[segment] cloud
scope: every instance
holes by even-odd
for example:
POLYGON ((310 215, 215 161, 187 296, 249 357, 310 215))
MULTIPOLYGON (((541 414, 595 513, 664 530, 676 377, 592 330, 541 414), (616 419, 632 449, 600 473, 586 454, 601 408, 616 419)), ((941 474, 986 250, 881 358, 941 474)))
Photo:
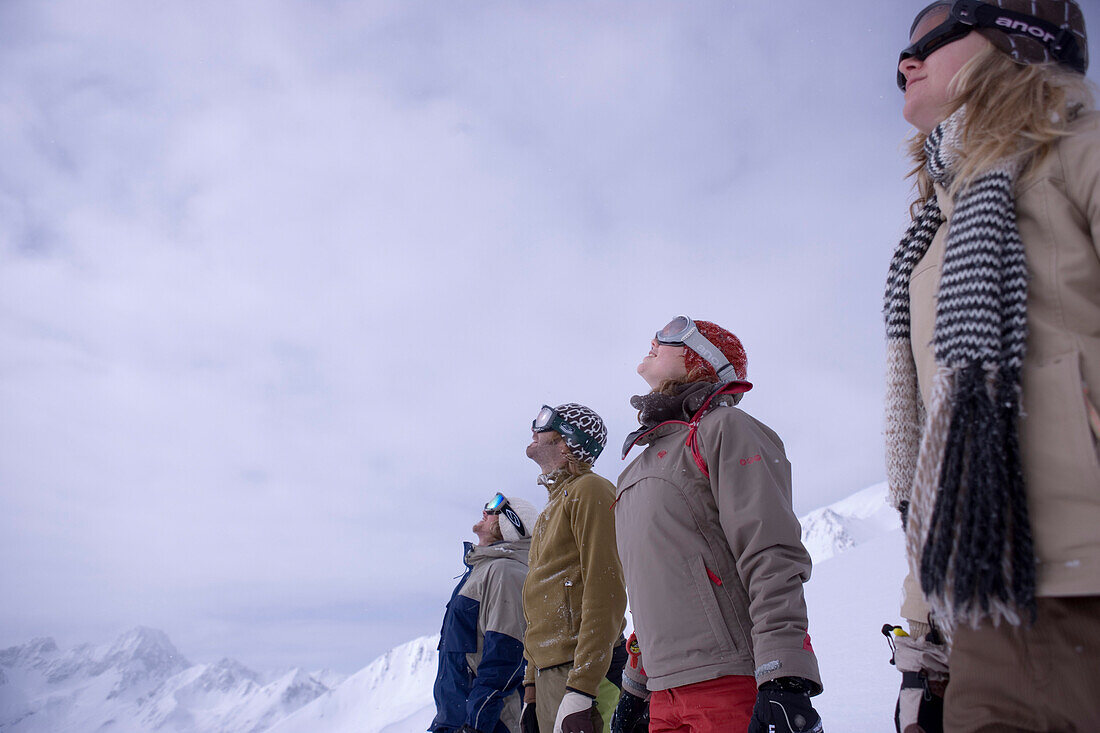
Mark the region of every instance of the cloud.
POLYGON ((745 339, 755 388, 743 405, 782 435, 794 464, 796 509, 806 511, 880 479, 880 296, 887 258, 903 227, 908 187, 900 144, 906 133, 892 77, 903 16, 870 0, 852 5, 716 3, 273 3, 261 13, 244 3, 5 3, 0 10, 0 160, 0 553, 11 560, 0 575, 2 644, 45 633, 87 639, 136 624, 162 626, 194 658, 233 652, 252 664, 356 667, 397 642, 433 630, 479 507, 497 489, 543 500, 524 452, 530 420, 541 404, 580 400, 601 412, 611 426, 611 445, 596 468, 613 479, 620 468, 617 445, 636 422, 626 398, 644 387, 633 371, 654 330, 680 311, 717 321, 745 339))

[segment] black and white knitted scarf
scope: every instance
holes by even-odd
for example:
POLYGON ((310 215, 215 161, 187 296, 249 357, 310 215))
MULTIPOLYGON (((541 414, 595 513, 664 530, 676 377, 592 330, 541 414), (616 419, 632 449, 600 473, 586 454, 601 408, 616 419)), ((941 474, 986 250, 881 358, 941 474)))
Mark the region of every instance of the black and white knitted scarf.
MULTIPOLYGON (((931 398, 926 411, 919 393, 910 332, 909 279, 944 220, 935 194, 926 202, 895 251, 887 279, 885 305, 888 363, 886 413, 887 464, 892 503, 904 513, 909 561, 940 623, 952 628, 963 622, 975 626, 984 618, 1016 624, 1035 617, 1035 565, 1019 447, 1017 423, 1021 404, 1021 372, 1027 336, 1027 273, 1024 247, 1017 228, 1014 192, 1018 163, 1004 162, 974 180, 955 196, 954 209, 948 231, 935 317, 933 347, 936 366, 931 398)), ((965 107, 937 126, 926 141, 927 171, 938 184, 949 186, 956 166, 959 130, 965 107)))

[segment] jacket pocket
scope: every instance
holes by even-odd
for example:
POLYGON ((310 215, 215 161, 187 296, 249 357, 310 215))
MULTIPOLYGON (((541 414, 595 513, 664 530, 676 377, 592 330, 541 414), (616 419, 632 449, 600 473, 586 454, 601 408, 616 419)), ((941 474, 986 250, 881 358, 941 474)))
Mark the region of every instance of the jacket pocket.
POLYGON ((1091 430, 1093 447, 1097 457, 1098 463, 1100 463, 1100 412, 1089 398, 1089 394, 1087 386, 1083 386, 1083 393, 1088 421, 1091 430))
POLYGON ((720 580, 712 571, 708 569, 702 556, 695 556, 689 560, 689 565, 699 602, 700 607, 704 612, 714 638, 716 649, 728 653, 733 653, 738 650, 728 626, 716 593, 720 580))
POLYGON ((448 604, 442 631, 439 649, 446 652, 461 653, 472 653, 477 651, 477 623, 480 606, 479 602, 462 595, 456 595, 448 604))
POLYGON ((1054 493, 1069 499, 1084 487, 1100 486, 1100 459, 1089 413, 1092 406, 1086 394, 1080 363, 1080 353, 1073 351, 1053 357, 1028 369, 1025 375, 1024 403, 1025 417, 1022 422, 1021 437, 1025 466, 1034 479, 1053 488, 1054 493))
POLYGON ((563 581, 563 600, 562 611, 565 617, 567 626, 571 631, 574 637, 579 631, 579 614, 581 603, 580 590, 574 580, 568 578, 563 581))

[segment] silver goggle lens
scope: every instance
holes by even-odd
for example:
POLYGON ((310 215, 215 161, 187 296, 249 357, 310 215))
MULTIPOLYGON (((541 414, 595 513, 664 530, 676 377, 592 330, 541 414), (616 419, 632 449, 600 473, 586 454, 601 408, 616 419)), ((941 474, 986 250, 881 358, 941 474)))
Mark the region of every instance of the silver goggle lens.
POLYGON ((655 337, 658 342, 664 343, 681 342, 690 330, 693 324, 690 318, 683 316, 678 316, 656 333, 655 337))
POLYGON ((555 414, 554 409, 544 406, 533 421, 532 428, 535 431, 547 431, 553 429, 549 426, 552 424, 555 414))

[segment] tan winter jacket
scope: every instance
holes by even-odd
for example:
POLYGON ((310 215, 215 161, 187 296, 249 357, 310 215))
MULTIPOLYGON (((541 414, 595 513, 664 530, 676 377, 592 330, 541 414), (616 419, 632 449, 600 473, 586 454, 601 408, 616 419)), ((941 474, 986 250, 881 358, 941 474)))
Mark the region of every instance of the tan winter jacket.
MULTIPOLYGON (((1100 452, 1097 441, 1100 425, 1089 425, 1100 402, 1100 112, 1082 114, 1071 126, 1072 135, 1060 141, 1016 195, 1018 227, 1026 249, 1029 274, 1027 351, 1022 378, 1023 416, 1020 421, 1021 450, 1038 566, 1038 596, 1100 595, 1100 452)), ((912 343, 922 399, 930 401, 935 364, 932 345, 937 295, 953 203, 943 189, 936 190, 947 223, 941 226, 925 257, 917 265, 910 280, 912 343)), ((928 610, 912 577, 907 580, 902 615, 923 622, 928 610)))
POLYGON ((574 477, 560 471, 557 480, 548 485, 549 499, 534 526, 529 559, 529 572, 524 587, 524 612, 527 622, 524 654, 528 663, 524 684, 533 684, 536 671, 571 662, 572 668, 567 679, 567 687, 595 697, 601 680, 609 669, 612 649, 625 625, 626 596, 621 567, 615 544, 615 519, 610 507, 614 499, 614 485, 590 471, 574 477))
POLYGON ((781 440, 772 430, 731 404, 732 398, 720 395, 698 424, 698 445, 711 477, 704 476, 686 444, 688 425, 665 422, 638 440, 649 445, 620 475, 615 508, 619 554, 622 560, 645 674, 628 665, 623 683, 636 694, 686 685, 727 675, 755 675, 758 684, 777 677, 798 676, 821 685, 817 662, 809 642, 803 584, 810 576, 812 562, 801 542, 801 528, 792 510, 790 469, 781 440))

